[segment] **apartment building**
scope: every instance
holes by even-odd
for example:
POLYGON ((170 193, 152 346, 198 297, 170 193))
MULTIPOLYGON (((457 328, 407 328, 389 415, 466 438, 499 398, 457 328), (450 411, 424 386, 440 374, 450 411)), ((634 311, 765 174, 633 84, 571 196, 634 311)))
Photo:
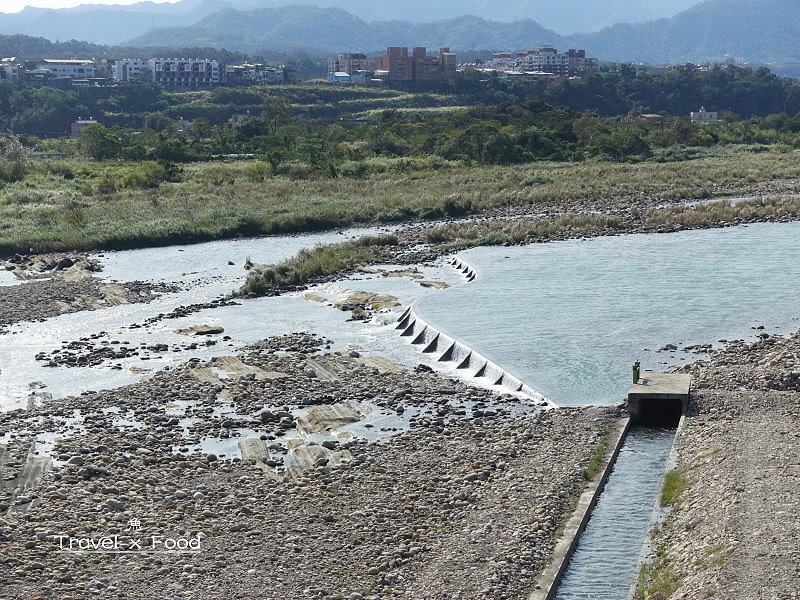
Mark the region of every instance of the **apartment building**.
POLYGON ((338 53, 336 57, 328 61, 328 73, 342 72, 352 74, 356 71, 371 69, 370 60, 365 54, 357 53, 338 53))
POLYGON ((220 66, 217 60, 180 58, 157 58, 148 60, 153 76, 153 81, 167 86, 179 88, 193 88, 214 86, 219 84, 221 80, 220 66))
POLYGON ((554 76, 565 76, 572 72, 583 70, 596 70, 598 66, 598 59, 586 56, 586 50, 570 49, 566 52, 561 53, 553 46, 543 46, 535 49, 513 52, 500 52, 492 54, 492 60, 488 63, 491 67, 516 70, 520 72, 547 73, 554 76))
POLYGON ((43 59, 39 66, 39 70, 47 72, 52 79, 81 79, 94 78, 96 75, 96 64, 94 60, 76 59, 69 59, 65 60, 59 59, 43 59))
POLYGON ((133 59, 119 59, 115 61, 112 70, 112 76, 115 81, 123 82, 127 82, 136 80, 144 70, 149 73, 149 77, 152 81, 152 70, 148 59, 131 58, 133 59))
POLYGON ((277 67, 257 63, 257 64, 225 65, 225 80, 228 85, 262 85, 278 83, 282 83, 286 81, 286 72, 284 66, 277 67))
POLYGON ((379 56, 374 59, 374 70, 379 71, 388 71, 390 81, 421 81, 438 79, 443 72, 456 70, 457 63, 455 54, 450 52, 448 48, 440 48, 438 55, 428 55, 426 47, 414 47, 409 55, 409 49, 404 47, 388 47, 386 56, 379 56))

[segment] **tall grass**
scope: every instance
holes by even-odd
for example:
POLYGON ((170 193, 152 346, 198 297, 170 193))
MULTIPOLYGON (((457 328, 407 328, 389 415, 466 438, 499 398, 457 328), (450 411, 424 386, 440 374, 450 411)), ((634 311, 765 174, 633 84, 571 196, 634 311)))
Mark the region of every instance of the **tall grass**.
MULTIPOLYGON (((359 223, 393 222, 467 215, 508 208, 520 212, 563 208, 572 212, 592 207, 602 198, 605 205, 627 207, 631 200, 644 200, 656 204, 681 199, 763 192, 765 182, 776 192, 792 189, 792 180, 800 169, 800 153, 765 152, 758 154, 727 155, 677 163, 626 165, 606 163, 538 163, 511 167, 469 166, 421 157, 410 159, 378 159, 347 164, 346 174, 335 179, 299 179, 274 174, 256 161, 184 165, 179 181, 139 177, 148 167, 127 162, 98 164, 69 159, 55 171, 44 166, 34 168, 23 181, 8 184, 0 190, 0 254, 28 251, 138 247, 203 241, 245 235, 297 232, 339 228, 359 223), (52 219, 69 211, 68 202, 78 194, 82 213, 81 219, 52 219)), ((513 243, 546 237, 562 227, 610 232, 618 227, 613 221, 580 223, 575 216, 572 223, 538 224, 538 231, 496 230, 485 242, 513 243)), ((697 219, 698 213, 675 213, 671 219, 697 219)), ((625 223, 629 216, 616 216, 625 223)))
POLYGON ((278 264, 256 269, 251 272, 242 288, 236 294, 241 296, 262 296, 289 286, 296 286, 308 283, 318 278, 351 270, 357 265, 374 261, 380 257, 387 246, 394 246, 399 242, 396 235, 381 235, 379 236, 366 236, 351 242, 336 244, 319 245, 311 249, 303 249, 294 257, 278 264))
POLYGON ((754 198, 731 205, 729 201, 714 202, 706 205, 680 206, 647 209, 643 211, 633 209, 623 213, 608 214, 600 213, 569 213, 551 217, 512 220, 501 219, 462 223, 451 223, 431 228, 425 232, 425 241, 448 249, 490 245, 503 245, 538 242, 569 237, 608 235, 632 231, 653 231, 698 228, 763 221, 800 219, 800 198, 796 197, 754 198))

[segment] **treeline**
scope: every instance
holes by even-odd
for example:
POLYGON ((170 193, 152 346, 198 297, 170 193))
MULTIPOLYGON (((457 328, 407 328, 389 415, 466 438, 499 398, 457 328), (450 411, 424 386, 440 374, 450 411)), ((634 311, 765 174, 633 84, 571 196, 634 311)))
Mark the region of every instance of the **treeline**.
POLYGON ((787 151, 800 147, 800 114, 793 116, 783 114, 695 126, 685 117, 665 117, 640 120, 600 116, 589 111, 580 112, 535 100, 522 103, 452 109, 446 112, 407 112, 391 109, 377 112, 368 120, 345 120, 330 124, 293 116, 291 106, 281 98, 265 98, 257 115, 246 116, 215 124, 201 117, 186 125, 160 112, 147 116, 143 132, 92 124, 82 132, 78 145, 58 147, 69 152, 80 152, 98 160, 121 158, 129 160, 154 160, 174 162, 201 161, 233 155, 257 156, 268 168, 263 174, 286 174, 294 178, 350 176, 358 177, 377 172, 437 168, 453 161, 486 164, 511 164, 538 161, 575 161, 593 159, 628 162, 681 160, 703 155, 705 147, 740 144, 751 146, 778 145, 787 151))
POLYGON ((230 155, 255 155, 273 172, 298 177, 360 175, 387 169, 412 169, 460 161, 488 164, 512 164, 539 160, 568 161, 596 158, 617 161, 671 161, 700 155, 704 147, 735 144, 781 144, 787 151, 800 146, 800 105, 793 107, 798 95, 798 82, 774 77, 766 71, 731 67, 702 72, 673 72, 648 76, 623 68, 578 80, 528 81, 477 80, 467 85, 474 73, 465 73, 422 92, 411 93, 396 89, 298 85, 272 86, 260 88, 218 88, 208 91, 173 93, 153 84, 69 91, 0 82, 0 128, 28 136, 23 143, 69 154, 81 153, 98 160, 115 159, 179 162, 202 161, 230 155), (721 123, 700 126, 691 124, 687 113, 703 104, 711 111, 721 108, 712 98, 736 108, 754 100, 768 111, 754 114, 723 110, 721 123), (65 131, 71 119, 94 116, 102 124, 86 128, 78 144, 43 138, 65 131), (638 102, 661 97, 662 105, 688 107, 639 120, 639 113, 652 113, 655 106, 638 102), (628 97, 623 110, 599 110, 590 104, 613 104, 612 92, 628 97), (591 95, 583 86, 604 86, 610 96, 591 95), (457 87, 445 94, 447 84, 457 87))
POLYGON ((790 114, 800 113, 800 82, 794 79, 778 77, 765 68, 754 69, 735 66, 713 66, 709 70, 689 69, 675 69, 657 73, 639 72, 634 65, 616 64, 605 67, 602 71, 584 73, 580 79, 541 79, 532 81, 503 79, 476 71, 466 71, 427 86, 431 92, 456 94, 467 99, 470 104, 494 104, 502 102, 518 103, 533 99, 541 100, 556 106, 565 106, 579 111, 592 110, 604 116, 621 115, 631 112, 664 112, 675 115, 684 115, 704 105, 708 110, 729 111, 746 118, 784 112, 790 114))

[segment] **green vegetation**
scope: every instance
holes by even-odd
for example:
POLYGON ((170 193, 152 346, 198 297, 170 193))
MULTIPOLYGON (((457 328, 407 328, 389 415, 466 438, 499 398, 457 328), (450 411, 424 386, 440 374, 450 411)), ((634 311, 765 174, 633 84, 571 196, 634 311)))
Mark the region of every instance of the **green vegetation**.
POLYGON ((396 245, 399 241, 396 235, 380 235, 378 236, 366 236, 354 241, 340 244, 319 245, 311 249, 302 249, 298 255, 279 264, 253 270, 238 294, 244 296, 259 296, 267 294, 271 290, 278 290, 286 286, 302 285, 319 277, 351 270, 357 265, 372 262, 379 258, 386 246, 396 245))
POLYGON ((685 469, 675 469, 666 473, 661 491, 660 502, 662 506, 669 506, 674 507, 678 505, 681 495, 689 485, 689 481, 685 469))
POLYGON ((742 119, 728 112, 722 124, 692 126, 684 116, 632 122, 602 115, 621 109, 638 113, 647 94, 661 98, 669 85, 671 103, 695 103, 697 94, 758 90, 764 106, 800 110, 799 84, 757 70, 726 68, 646 77, 623 67, 575 81, 486 81, 464 72, 421 91, 311 85, 292 85, 173 93, 151 84, 72 91, 30 87, 0 80, 0 126, 20 134, 0 138, 0 253, 134 247, 230 237, 332 229, 359 223, 382 223, 460 217, 494 210, 533 213, 547 209, 551 218, 436 227, 427 233, 429 242, 454 247, 549 240, 563 235, 596 235, 630 230, 633 225, 657 228, 709 226, 723 219, 797 218, 797 207, 792 199, 690 208, 627 210, 631 200, 646 199, 648 204, 754 193, 766 182, 784 192, 800 166, 800 115, 779 114, 742 119), (85 127, 77 140, 47 137, 63 133, 73 117, 95 115, 102 123, 85 127), (588 112, 579 102, 603 97, 607 109, 588 112), (63 161, 30 158, 43 151, 64 155, 63 161), (608 214, 583 213, 587 207, 597 210, 601 200, 608 214))
POLYGON ((566 237, 587 237, 612 234, 634 229, 638 226, 647 230, 697 228, 717 226, 721 223, 734 223, 786 218, 800 219, 800 198, 794 197, 753 198, 734 204, 724 200, 703 205, 679 206, 660 208, 649 208, 644 211, 633 209, 624 214, 584 213, 576 214, 570 213, 534 219, 496 220, 483 220, 472 223, 454 223, 437 226, 425 232, 427 242, 449 249, 457 249, 488 245, 503 245, 539 242, 566 237))
POLYGON ((606 438, 595 448, 588 464, 583 472, 583 476, 586 481, 591 481, 599 472, 604 463, 605 455, 608 449, 608 439, 606 438))
POLYGON ((672 562, 668 559, 662 551, 658 551, 655 561, 642 565, 634 595, 634 600, 668 600, 678 588, 683 577, 672 562))
MULTIPOLYGON (((758 192, 760 183, 793 179, 800 168, 800 153, 760 152, 733 153, 724 149, 716 156, 687 162, 624 164, 589 161, 573 163, 536 163, 518 166, 471 166, 435 158, 365 160, 366 174, 304 179, 290 169, 274 176, 270 163, 256 159, 178 165, 167 161, 93 161, 77 158, 60 161, 34 160, 23 180, 0 185, 0 253, 77 249, 124 248, 196 242, 237 236, 287 233, 341 228, 354 224, 385 223, 461 216, 510 207, 535 213, 545 209, 577 211, 602 199, 610 206, 644 197, 655 204, 672 200, 758 192)), ((653 211, 574 215, 500 223, 473 227, 474 235, 464 226, 447 225, 430 230, 429 241, 467 246, 494 242, 487 234, 502 236, 494 243, 515 243, 548 239, 565 232, 614 233, 645 218, 654 226, 668 214, 674 222, 712 223, 722 208, 715 206, 653 211)), ((748 218, 775 211, 796 214, 795 199, 744 202, 727 209, 748 218)))

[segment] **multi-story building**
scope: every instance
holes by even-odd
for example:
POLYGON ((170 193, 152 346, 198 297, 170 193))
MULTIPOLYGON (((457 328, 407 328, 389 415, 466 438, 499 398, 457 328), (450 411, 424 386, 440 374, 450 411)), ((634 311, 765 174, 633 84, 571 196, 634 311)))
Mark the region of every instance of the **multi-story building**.
POLYGON ((206 59, 172 58, 156 58, 148 61, 155 82, 172 87, 187 88, 207 87, 217 85, 221 82, 219 61, 206 59))
POLYGON ((347 73, 352 75, 357 70, 370 70, 370 60, 365 54, 357 53, 339 53, 336 57, 328 61, 328 73, 342 72, 347 73))
POLYGON ((585 50, 570 49, 566 52, 560 54, 556 48, 549 46, 543 46, 538 48, 515 52, 500 52, 493 54, 489 66, 496 68, 516 70, 520 72, 543 73, 548 73, 555 76, 565 76, 572 72, 582 70, 594 70, 598 68, 598 59, 586 56, 585 50))
POLYGON ((586 57, 586 51, 584 50, 569 49, 567 53, 569 60, 569 67, 570 71, 583 70, 597 70, 599 62, 597 58, 590 57, 586 57))
POLYGON ((414 81, 413 59, 408 53, 408 48, 402 47, 388 47, 386 56, 375 57, 374 62, 375 70, 384 70, 388 72, 390 80, 399 81, 414 81))
POLYGON ((51 79, 83 79, 96 77, 96 64, 94 60, 72 59, 65 60, 59 59, 43 59, 38 69, 49 72, 51 79))
POLYGON ((452 72, 457 70, 457 58, 456 54, 451 52, 449 47, 444 47, 439 49, 439 68, 441 72, 452 72))
POLYGON ((273 83, 283 83, 286 79, 286 75, 285 66, 274 67, 258 63, 259 64, 225 65, 225 81, 230 85, 263 85, 273 83))
POLYGON ((11 80, 19 80, 19 65, 16 60, 16 57, 11 57, 9 58, 4 58, 0 59, 0 79, 11 80))
POLYGON ((133 59, 120 59, 115 61, 112 70, 113 79, 116 81, 127 82, 136 80, 143 71, 149 72, 148 78, 152 80, 152 69, 147 59, 131 58, 133 59))
POLYGON ((449 52, 449 48, 441 48, 438 55, 428 55, 425 47, 414 47, 410 55, 407 47, 388 47, 386 56, 379 56, 374 59, 374 70, 379 71, 388 71, 389 79, 395 81, 421 81, 438 79, 444 71, 456 71, 456 55, 449 52))
POLYGON ((553 47, 541 47, 536 50, 529 50, 517 53, 518 58, 520 58, 524 70, 549 73, 556 75, 567 75, 569 71, 569 55, 566 53, 558 53, 557 49, 553 47))

